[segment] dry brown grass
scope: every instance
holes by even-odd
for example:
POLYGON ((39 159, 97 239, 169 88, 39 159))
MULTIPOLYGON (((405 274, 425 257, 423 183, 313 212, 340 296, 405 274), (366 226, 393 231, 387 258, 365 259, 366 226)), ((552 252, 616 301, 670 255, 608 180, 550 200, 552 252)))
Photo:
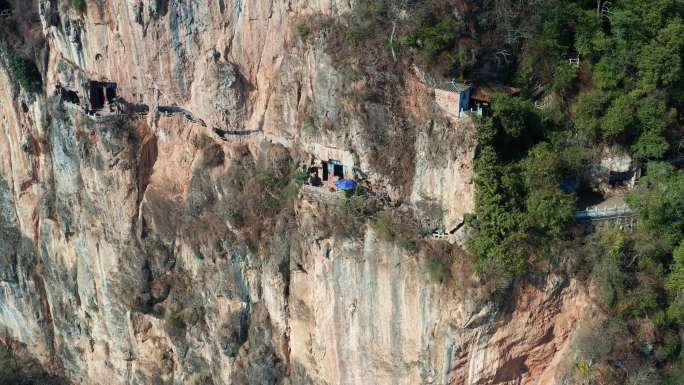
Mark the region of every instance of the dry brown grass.
POLYGON ((423 240, 418 243, 418 254, 421 260, 423 260, 429 276, 432 282, 445 284, 456 292, 463 296, 477 292, 478 297, 482 291, 481 283, 477 280, 471 260, 467 253, 459 247, 442 240, 423 240))

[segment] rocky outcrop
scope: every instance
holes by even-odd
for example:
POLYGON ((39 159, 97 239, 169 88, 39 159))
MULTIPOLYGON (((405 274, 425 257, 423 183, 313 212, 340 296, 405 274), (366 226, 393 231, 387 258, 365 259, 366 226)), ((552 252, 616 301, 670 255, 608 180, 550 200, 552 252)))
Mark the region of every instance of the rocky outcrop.
POLYGON ((298 199, 292 209, 271 199, 282 190, 266 184, 288 173, 296 158, 336 156, 354 164, 356 174, 416 212, 427 231, 453 231, 473 207, 472 164, 476 146, 472 122, 450 123, 436 114, 429 90, 406 69, 401 105, 416 137, 406 166, 408 186, 392 186, 391 179, 374 167, 366 125, 384 128, 392 112, 378 104, 358 115, 347 91, 353 86, 327 52, 325 36, 303 42, 293 31, 302 18, 325 16, 342 20, 352 5, 343 1, 89 1, 84 16, 51 0, 39 0, 37 5, 49 49, 44 96, 30 96, 16 87, 4 65, 0 79, 0 328, 35 356, 76 383, 91 384, 552 384, 573 330, 590 308, 587 295, 579 283, 549 276, 517 289, 514 302, 502 309, 486 301, 462 263, 454 263, 449 284, 431 283, 424 258, 377 239, 372 229, 361 226, 359 238, 346 238, 322 232, 318 224, 325 216, 323 208, 298 199), (148 106, 149 114, 113 115, 96 119, 52 94, 56 84, 75 90, 87 79, 117 82, 119 95, 130 105, 148 106), (213 128, 229 131, 259 130, 263 135, 241 141, 221 140, 213 128), (160 106, 171 107, 180 114, 159 114, 160 106))
MULTIPOLYGON (((482 298, 482 293, 457 261, 451 268, 452 280, 445 286, 431 283, 424 261, 408 255, 401 248, 378 241, 372 231, 367 231, 361 243, 326 238, 309 244, 297 258, 297 267, 290 280, 289 319, 291 363, 313 383, 328 384, 551 384, 563 369, 562 352, 568 349, 571 336, 579 321, 593 311, 586 292, 577 283, 553 276, 518 288, 514 301, 508 309, 497 308, 482 298)), ((300 377, 294 377, 294 383, 307 383, 300 377)))

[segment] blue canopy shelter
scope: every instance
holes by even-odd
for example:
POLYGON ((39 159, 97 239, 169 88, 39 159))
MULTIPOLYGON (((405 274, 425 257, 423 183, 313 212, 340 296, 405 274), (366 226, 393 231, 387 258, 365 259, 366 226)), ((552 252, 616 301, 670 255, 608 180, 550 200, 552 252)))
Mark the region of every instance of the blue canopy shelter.
POLYGON ((335 184, 336 187, 341 190, 346 191, 351 191, 357 188, 357 183, 353 180, 349 179, 339 179, 335 184))

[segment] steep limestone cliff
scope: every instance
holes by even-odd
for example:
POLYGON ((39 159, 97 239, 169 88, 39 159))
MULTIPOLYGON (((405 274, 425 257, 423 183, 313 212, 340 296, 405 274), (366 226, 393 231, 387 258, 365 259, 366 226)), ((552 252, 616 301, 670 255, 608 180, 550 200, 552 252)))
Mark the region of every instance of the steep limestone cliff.
POLYGON ((17 87, 3 55, 0 92, 0 327, 42 362, 78 384, 553 384, 577 324, 594 311, 584 288, 576 282, 550 275, 516 289, 513 302, 503 307, 487 301, 464 260, 453 262, 449 284, 431 283, 425 257, 380 240, 371 228, 362 225, 356 238, 327 233, 319 225, 326 215, 320 204, 297 198, 291 208, 270 181, 287 177, 298 160, 341 158, 376 190, 386 192, 394 204, 413 208, 425 232, 455 230, 473 208, 472 163, 476 148, 472 122, 450 122, 437 113, 428 87, 399 62, 396 101, 359 101, 353 94, 363 81, 351 79, 335 61, 325 30, 303 40, 295 31, 302 19, 343 21, 353 2, 329 0, 88 1, 84 15, 54 0, 38 0, 37 5, 48 54, 44 66, 44 95, 31 95, 17 87), (56 85, 81 93, 86 80, 116 82, 119 97, 144 112, 93 117, 54 94, 56 85), (409 137, 409 147, 382 150, 402 153, 401 176, 378 168, 376 130, 409 137))

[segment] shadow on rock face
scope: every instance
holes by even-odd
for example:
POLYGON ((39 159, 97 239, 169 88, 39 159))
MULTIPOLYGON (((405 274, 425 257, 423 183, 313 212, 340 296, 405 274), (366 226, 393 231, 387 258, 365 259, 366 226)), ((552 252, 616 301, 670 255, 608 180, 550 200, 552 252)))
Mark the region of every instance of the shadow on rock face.
POLYGON ((169 1, 167 0, 155 0, 154 5, 156 11, 161 17, 165 17, 168 13, 169 5, 169 1))

